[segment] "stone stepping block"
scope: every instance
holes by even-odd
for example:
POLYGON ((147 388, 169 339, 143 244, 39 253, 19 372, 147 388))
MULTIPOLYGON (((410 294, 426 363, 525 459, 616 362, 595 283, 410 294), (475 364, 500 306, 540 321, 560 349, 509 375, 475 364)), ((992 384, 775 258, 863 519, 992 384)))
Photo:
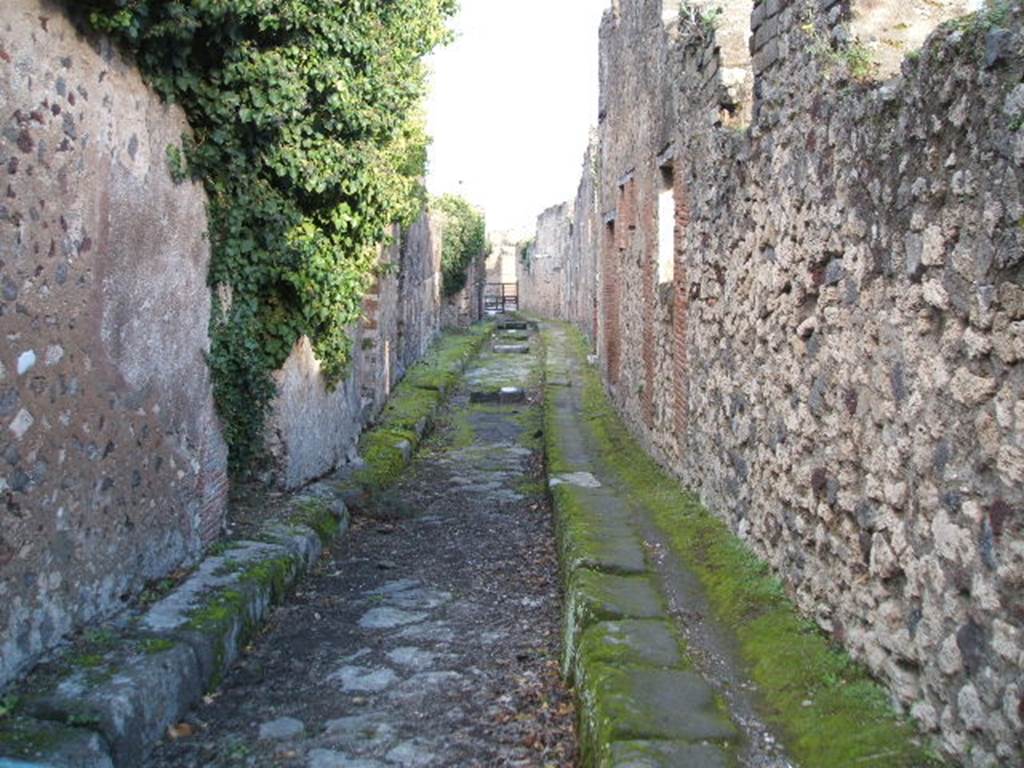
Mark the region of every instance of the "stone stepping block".
POLYGON ((679 768, 683 765, 687 768, 730 768, 736 764, 724 750, 709 744, 693 744, 677 741, 629 741, 613 743, 605 758, 599 763, 599 768, 679 768))
POLYGON ((498 329, 502 331, 527 331, 529 328, 529 324, 525 321, 503 321, 498 324, 498 329))
POLYGON ((646 576, 622 576, 603 573, 587 569, 578 569, 571 575, 566 593, 564 626, 563 673, 568 678, 572 678, 580 637, 587 628, 601 621, 629 619, 648 619, 665 617, 663 603, 650 578, 646 576))
POLYGON ((578 656, 578 667, 592 667, 598 665, 608 665, 616 667, 641 666, 668 668, 683 668, 689 664, 682 651, 680 638, 669 621, 661 619, 630 620, 600 622, 586 629, 581 638, 578 656))
POLYGON ((101 735, 92 731, 47 721, 40 721, 22 717, 0 720, 0 768, 21 768, 29 766, 39 766, 43 768, 115 768, 101 735))
POLYGON ((526 393, 524 389, 517 387, 501 387, 500 389, 488 390, 479 390, 470 392, 470 403, 476 403, 520 404, 526 401, 526 393))
MULTIPOLYGON (((186 642, 154 654, 117 654, 114 659, 115 674, 108 681, 95 685, 84 675, 74 673, 59 683, 55 690, 23 705, 28 714, 37 719, 82 723, 101 734, 115 765, 142 765, 149 746, 159 740, 168 726, 176 722, 204 692, 202 665, 195 648, 186 642)), ((42 764, 50 765, 48 754, 42 764)))
MULTIPOLYGON (((740 735, 710 686, 697 674, 684 670, 631 667, 620 668, 607 665, 596 665, 588 671, 585 685, 580 689, 581 709, 580 717, 581 745, 586 765, 615 765, 611 760, 614 743, 659 740, 690 744, 714 741, 725 748, 740 735)), ((672 765, 690 765, 683 761, 672 765)))
POLYGON ((494 352, 500 354, 528 354, 530 351, 530 346, 527 344, 496 344, 492 347, 494 352))
POLYGON ((294 718, 287 717, 284 717, 263 723, 259 726, 259 736, 260 740, 274 741, 284 741, 297 739, 305 734, 305 726, 303 722, 294 718))
POLYGON ((647 569, 644 550, 622 501, 603 488, 586 488, 562 482, 552 485, 551 489, 558 515, 558 542, 564 573, 570 576, 576 570, 582 568, 623 575, 637 575, 645 573, 647 569))

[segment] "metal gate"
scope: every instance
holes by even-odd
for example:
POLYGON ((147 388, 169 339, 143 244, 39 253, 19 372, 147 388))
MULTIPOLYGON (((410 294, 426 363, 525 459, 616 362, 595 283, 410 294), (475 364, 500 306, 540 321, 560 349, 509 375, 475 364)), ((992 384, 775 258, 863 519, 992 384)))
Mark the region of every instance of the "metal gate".
POLYGON ((518 311, 519 307, 518 296, 518 283, 486 283, 484 295, 484 308, 485 314, 491 315, 508 313, 518 311))

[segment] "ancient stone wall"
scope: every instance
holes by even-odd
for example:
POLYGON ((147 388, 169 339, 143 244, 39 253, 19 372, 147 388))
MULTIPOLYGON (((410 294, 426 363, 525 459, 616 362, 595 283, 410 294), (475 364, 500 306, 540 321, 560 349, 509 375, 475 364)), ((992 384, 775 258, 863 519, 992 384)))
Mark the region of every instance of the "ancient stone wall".
POLYGON ((597 214, 597 138, 594 134, 584 158, 582 175, 576 198, 571 213, 571 228, 568 234, 568 251, 564 267, 563 279, 564 283, 563 294, 565 318, 573 321, 592 341, 595 337, 597 320, 597 281, 592 277, 598 274, 598 258, 600 251, 602 223, 597 214))
MULTIPOLYGON (((1024 40, 1019 3, 991 3, 982 14, 939 27, 919 51, 903 59, 899 78, 872 82, 863 61, 867 7, 903 8, 901 3, 833 0, 763 0, 747 4, 749 58, 718 45, 737 31, 682 18, 666 25, 659 0, 622 0, 606 15, 601 32, 601 92, 597 202, 576 214, 601 230, 601 243, 578 247, 582 229, 574 225, 568 245, 551 249, 600 267, 567 264, 560 274, 586 275, 598 304, 596 346, 612 396, 644 444, 774 567, 804 611, 888 682, 895 700, 967 766, 1015 765, 1022 761, 1024 589, 1024 197, 1024 40), (748 107, 734 83, 752 82, 748 107)), ((928 3, 942 18, 950 18, 959 3, 928 3)), ((869 33, 884 41, 884 22, 875 21, 869 33)), ((920 33, 916 21, 893 34, 920 33)))
POLYGON ((597 155, 599 148, 595 134, 584 158, 582 175, 575 202, 550 207, 538 217, 535 238, 525 257, 518 262, 519 289, 521 306, 527 311, 549 317, 556 317, 573 321, 593 340, 596 330, 598 305, 596 295, 597 290, 598 256, 600 249, 602 224, 597 213, 597 155))
POLYGON ((397 308, 399 313, 396 358, 397 376, 401 377, 410 365, 422 358, 442 326, 440 313, 442 289, 441 264, 441 225, 431 216, 421 216, 403 235, 401 251, 401 263, 398 273, 398 289, 397 308))
POLYGON ((0 480, 0 685, 73 629, 116 610, 146 583, 193 559, 220 532, 226 486, 226 448, 215 416, 206 361, 210 299, 206 281, 209 257, 204 192, 197 184, 171 182, 165 151, 189 128, 181 111, 163 104, 106 40, 80 35, 61 7, 44 0, 6 0, 0 24, 0 324, 0 454, 3 458, 0 480))
POLYGON ((467 269, 467 279, 465 287, 457 294, 443 299, 441 319, 442 327, 447 328, 461 328, 483 319, 483 295, 487 279, 487 253, 482 253, 472 261, 467 269))
POLYGON ((494 284, 500 283, 509 284, 517 282, 517 250, 518 240, 510 231, 493 231, 488 233, 488 240, 490 247, 490 252, 486 259, 486 277, 487 283, 494 284))
POLYGON ((268 449, 273 459, 275 484, 293 490, 356 458, 356 444, 364 427, 378 414, 408 366, 420 359, 442 328, 441 226, 426 212, 405 231, 394 230, 393 243, 381 250, 381 273, 363 302, 364 320, 352 330, 353 348, 349 375, 333 389, 327 386, 308 339, 300 339, 282 370, 274 374, 278 390, 267 432, 268 449))
POLYGON ((566 312, 565 289, 567 283, 562 272, 569 256, 568 251, 571 241, 570 231, 573 225, 570 215, 572 210, 568 204, 562 204, 548 209, 538 217, 536 237, 525 258, 518 263, 518 275, 521 310, 549 317, 564 317, 566 312))

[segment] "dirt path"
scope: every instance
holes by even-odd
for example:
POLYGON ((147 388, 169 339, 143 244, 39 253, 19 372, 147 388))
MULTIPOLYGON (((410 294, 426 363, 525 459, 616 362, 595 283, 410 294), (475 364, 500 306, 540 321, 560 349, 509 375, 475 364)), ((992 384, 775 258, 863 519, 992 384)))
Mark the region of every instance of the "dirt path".
POLYGON ((466 385, 453 399, 448 423, 428 443, 401 482, 374 502, 371 509, 355 510, 352 533, 325 555, 318 573, 282 608, 218 691, 190 716, 182 738, 164 740, 148 762, 153 767, 216 766, 306 766, 313 768, 408 766, 568 766, 574 762, 573 711, 558 675, 560 603, 551 516, 545 500, 537 447, 542 414, 536 402, 539 362, 536 343, 529 354, 484 352, 467 370, 466 385), (527 387, 528 402, 515 405, 469 401, 504 386, 527 387))

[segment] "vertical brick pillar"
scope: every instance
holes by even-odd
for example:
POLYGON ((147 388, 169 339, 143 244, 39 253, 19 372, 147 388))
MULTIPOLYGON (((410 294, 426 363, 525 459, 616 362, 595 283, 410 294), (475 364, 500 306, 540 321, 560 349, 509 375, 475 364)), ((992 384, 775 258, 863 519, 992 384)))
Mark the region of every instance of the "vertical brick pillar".
POLYGON ((689 292, 685 247, 686 232, 689 221, 688 196, 681 167, 674 175, 674 190, 676 217, 674 232, 674 300, 673 323, 673 357, 674 421, 677 449, 681 458, 685 454, 687 442, 689 391, 687 330, 687 315, 689 303, 689 292))
POLYGON ((607 378, 610 384, 614 386, 618 384, 620 367, 620 289, 619 248, 616 223, 611 223, 605 229, 603 246, 602 285, 604 312, 604 335, 607 378))
POLYGON ((207 426, 208 432, 203 435, 203 440, 200 450, 200 469, 198 477, 197 495, 201 498, 201 507, 199 513, 199 534, 203 548, 213 544, 220 536, 226 515, 226 508, 229 489, 229 481, 227 473, 227 449, 219 437, 211 438, 210 433, 216 428, 212 424, 207 426))
POLYGON ((649 189, 643 200, 640 227, 641 239, 643 323, 642 346, 641 352, 644 369, 644 379, 641 403, 643 418, 648 429, 654 429, 655 406, 654 395, 656 372, 656 298, 658 243, 657 234, 658 212, 658 198, 656 189, 649 189))

